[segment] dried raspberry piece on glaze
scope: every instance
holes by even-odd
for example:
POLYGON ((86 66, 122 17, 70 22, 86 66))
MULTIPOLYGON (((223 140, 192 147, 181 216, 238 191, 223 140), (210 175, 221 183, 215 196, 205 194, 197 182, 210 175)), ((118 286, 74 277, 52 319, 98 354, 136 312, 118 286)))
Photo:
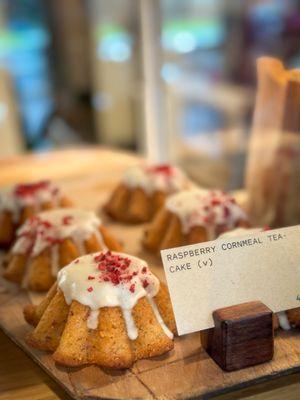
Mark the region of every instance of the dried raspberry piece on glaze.
POLYGON ((224 213, 224 217, 226 218, 230 217, 231 213, 231 212, 228 206, 224 205, 223 211, 224 213))
POLYGON ((105 271, 106 269, 106 268, 105 264, 99 263, 97 267, 100 271, 105 271))
POLYGON ((173 175, 174 171, 174 168, 171 166, 167 164, 159 164, 161 165, 157 165, 149 167, 148 170, 151 173, 155 173, 162 174, 168 176, 169 176, 173 175))
POLYGON ((211 201, 211 205, 214 206, 216 206, 221 204, 221 200, 217 198, 213 198, 211 201))
POLYGON ((209 214, 209 215, 203 217, 203 220, 205 224, 213 224, 214 222, 215 216, 213 214, 209 214))
POLYGON ((145 288, 149 286, 149 283, 146 279, 142 281, 144 282, 142 282, 143 284, 144 289, 145 288))
POLYGON ((43 226, 47 229, 51 228, 53 225, 48 221, 44 220, 40 220, 39 223, 39 224, 43 226))
POLYGON ((135 291, 135 284, 131 284, 130 288, 129 289, 131 293, 134 293, 135 291))
POLYGON ((110 276, 110 278, 111 282, 115 285, 118 285, 120 282, 120 278, 118 274, 114 273, 113 272, 110 276))
POLYGON ((13 192, 16 197, 21 197, 34 196, 39 190, 43 190, 48 189, 50 185, 50 181, 39 181, 41 182, 22 184, 20 184, 15 187, 14 192, 13 192))
POLYGON ((64 225, 70 225, 73 221, 74 217, 73 219, 73 216, 69 215, 65 216, 62 219, 63 226, 64 225))
POLYGON ((94 280, 95 278, 95 276, 93 276, 89 275, 88 278, 88 280, 94 280))
POLYGON ((62 239, 49 236, 50 237, 46 237, 45 240, 51 245, 59 244, 62 243, 62 239))
POLYGON ((92 292, 93 291, 93 287, 88 287, 87 290, 88 292, 92 292))

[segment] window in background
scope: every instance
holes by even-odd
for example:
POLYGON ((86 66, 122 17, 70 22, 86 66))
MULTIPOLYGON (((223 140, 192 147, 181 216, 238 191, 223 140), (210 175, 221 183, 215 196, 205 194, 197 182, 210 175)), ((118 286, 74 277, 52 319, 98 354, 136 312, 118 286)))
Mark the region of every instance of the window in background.
POLYGON ((1 2, 0 43, 0 65, 7 70, 11 76, 15 89, 22 123, 26 141, 29 147, 38 147, 43 145, 42 133, 46 122, 53 109, 53 104, 47 54, 47 50, 50 38, 45 22, 42 2, 38 0, 7 0, 1 2))
POLYGON ((139 128, 140 111, 139 107, 140 93, 140 86, 138 82, 138 53, 137 8, 132 0, 113 0, 108 2, 103 0, 89 0, 92 46, 93 98, 98 140, 106 144, 131 148, 135 147, 139 128))
POLYGON ((179 0, 161 0, 162 20, 162 43, 164 58, 161 72, 165 85, 169 134, 174 138, 173 158, 180 161, 201 184, 229 188, 241 187, 243 179, 247 138, 250 126, 255 89, 256 57, 263 55, 277 55, 288 64, 297 65, 297 57, 299 45, 299 16, 300 9, 298 1, 264 0, 248 0, 243 2, 236 0, 187 0, 183 2, 179 0))

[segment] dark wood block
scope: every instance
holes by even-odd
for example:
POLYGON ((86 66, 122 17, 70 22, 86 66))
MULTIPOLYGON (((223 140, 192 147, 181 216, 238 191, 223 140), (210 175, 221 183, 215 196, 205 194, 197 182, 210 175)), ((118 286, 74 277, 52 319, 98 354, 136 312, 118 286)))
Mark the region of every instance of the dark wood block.
POLYGON ((269 308, 259 301, 254 301, 217 310, 213 313, 215 328, 201 332, 201 338, 202 346, 220 367, 226 371, 232 371, 255 365, 269 361, 273 358, 274 351, 273 314, 269 308))

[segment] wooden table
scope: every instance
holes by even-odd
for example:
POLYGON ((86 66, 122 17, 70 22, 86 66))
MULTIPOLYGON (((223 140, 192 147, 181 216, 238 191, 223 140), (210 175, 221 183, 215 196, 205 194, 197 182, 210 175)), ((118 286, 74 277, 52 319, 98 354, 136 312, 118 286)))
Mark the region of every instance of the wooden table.
MULTIPOLYGON (((48 177, 52 179, 80 179, 98 171, 112 175, 117 175, 125 167, 136 162, 136 158, 130 154, 120 153, 116 154, 110 150, 98 149, 87 149, 83 150, 73 150, 57 152, 41 156, 27 156, 0 160, 0 187, 17 182, 48 177)), ((70 399, 59 386, 19 349, 0 331, 0 400, 20 399, 25 400, 41 400, 70 399)), ((300 400, 300 373, 291 376, 278 379, 267 383, 263 383, 247 389, 218 397, 218 399, 229 400, 241 399, 256 400, 300 400)))

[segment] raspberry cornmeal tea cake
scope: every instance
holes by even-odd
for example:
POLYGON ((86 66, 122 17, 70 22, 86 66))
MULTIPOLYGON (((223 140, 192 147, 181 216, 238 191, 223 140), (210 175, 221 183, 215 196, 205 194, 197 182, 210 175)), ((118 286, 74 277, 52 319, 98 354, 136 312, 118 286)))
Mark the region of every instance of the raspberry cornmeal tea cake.
POLYGON ((0 248, 6 248, 11 245, 15 238, 16 229, 25 222, 27 218, 43 210, 56 208, 69 207, 73 205, 71 201, 67 197, 63 195, 60 189, 55 185, 49 181, 40 181, 40 182, 21 184, 15 186, 9 190, 5 191, 0 194, 0 248))
POLYGON ((119 251, 123 248, 120 245, 102 224, 100 219, 92 212, 82 210, 73 208, 67 208, 63 209, 53 210, 43 212, 31 217, 21 226, 17 232, 17 238, 15 243, 11 249, 8 258, 8 264, 4 274, 5 279, 21 284, 23 288, 38 291, 44 291, 49 289, 55 281, 58 270, 68 264, 73 260, 81 255, 107 249, 115 250, 119 251))
POLYGON ((127 169, 123 175, 120 183, 113 192, 110 198, 104 207, 104 211, 112 218, 118 221, 126 223, 142 223, 150 221, 156 213, 163 205, 168 195, 186 189, 190 184, 187 178, 181 170, 176 167, 168 165, 138 165, 127 169))
POLYGON ((239 227, 248 227, 248 219, 246 214, 231 196, 219 190, 192 189, 180 192, 171 196, 167 199, 164 207, 160 211, 146 230, 142 243, 145 249, 155 253, 163 249, 202 242, 216 239, 221 233, 239 227))
POLYGON ((27 338, 28 344, 35 348, 54 352, 53 357, 56 362, 68 366, 78 366, 86 364, 96 364, 102 367, 121 369, 130 367, 136 360, 164 354, 173 348, 173 336, 176 332, 175 322, 167 287, 152 274, 146 262, 138 258, 121 253, 107 251, 83 256, 77 259, 59 271, 57 282, 49 292, 46 298, 37 306, 27 306, 24 310, 25 319, 36 328, 27 338))

